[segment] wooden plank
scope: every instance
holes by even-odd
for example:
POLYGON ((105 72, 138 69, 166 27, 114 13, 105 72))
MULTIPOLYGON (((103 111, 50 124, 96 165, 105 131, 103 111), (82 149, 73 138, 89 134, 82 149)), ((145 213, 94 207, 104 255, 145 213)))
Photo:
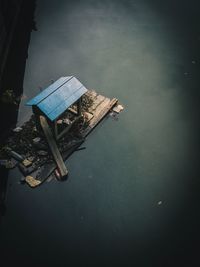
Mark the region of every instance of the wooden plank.
MULTIPOLYGON (((36 187, 40 185, 47 180, 50 175, 52 175, 52 174, 57 167, 57 166, 54 161, 52 162, 48 162, 39 169, 35 170, 36 171, 31 174, 31 184, 30 181, 30 177, 25 179, 28 185, 32 187, 33 187, 32 185, 35 179, 36 184, 33 186, 36 187), (40 183, 37 182, 39 181, 40 183)), ((77 150, 77 149, 84 141, 84 139, 79 139, 81 140, 77 141, 70 146, 66 151, 62 153, 62 157, 63 157, 65 161, 73 152, 77 150)))
POLYGON ((94 114, 94 113, 97 108, 105 99, 105 97, 101 95, 97 95, 94 99, 93 101, 94 101, 92 105, 89 109, 89 112, 94 114))
POLYGON ((111 100, 109 98, 105 98, 101 103, 102 104, 99 104, 95 110, 95 112, 93 114, 94 116, 90 123, 91 124, 94 122, 92 121, 96 121, 101 113, 103 112, 110 103, 111 100))
POLYGON ((28 185, 33 188, 38 186, 42 183, 40 181, 31 176, 26 176, 25 180, 28 185))
POLYGON ((51 131, 45 117, 44 116, 40 116, 40 123, 45 135, 50 148, 53 155, 55 161, 57 165, 59 170, 62 177, 66 176, 68 173, 68 171, 66 167, 62 157, 59 150, 58 149, 57 145, 54 139, 51 131))
POLYGON ((82 135, 85 138, 97 125, 106 115, 112 108, 114 106, 115 106, 118 101, 116 98, 113 98, 111 101, 110 98, 108 102, 106 99, 107 104, 106 105, 105 104, 103 109, 100 109, 100 106, 99 109, 94 114, 94 116, 92 120, 90 121, 89 125, 84 131, 82 135))

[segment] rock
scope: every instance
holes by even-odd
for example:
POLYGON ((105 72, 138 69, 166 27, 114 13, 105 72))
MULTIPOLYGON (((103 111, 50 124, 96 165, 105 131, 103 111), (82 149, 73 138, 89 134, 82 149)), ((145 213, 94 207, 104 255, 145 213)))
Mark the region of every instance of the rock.
POLYGON ((10 156, 17 160, 21 162, 22 161, 24 160, 23 156, 16 152, 12 150, 11 151, 8 147, 8 151, 7 149, 9 156, 10 156))
POLYGON ((36 144, 40 142, 41 140, 41 138, 39 137, 37 137, 33 139, 33 143, 36 144))
POLYGON ((63 119, 63 123, 68 124, 66 125, 71 125, 72 123, 68 118, 64 118, 66 119, 63 119))
POLYGON ((37 150, 37 154, 40 156, 47 156, 48 154, 48 152, 43 150, 39 150, 38 152, 37 150))
POLYGON ((12 131, 17 133, 21 131, 23 129, 20 127, 15 127, 17 128, 13 129, 14 130, 12 131))

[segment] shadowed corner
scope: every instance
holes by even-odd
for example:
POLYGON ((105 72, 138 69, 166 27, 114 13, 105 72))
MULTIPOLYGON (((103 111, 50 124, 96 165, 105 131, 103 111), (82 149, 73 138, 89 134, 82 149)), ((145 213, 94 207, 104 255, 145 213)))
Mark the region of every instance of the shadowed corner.
MULTIPOLYGON (((0 48, 0 113, 2 124, 1 123, 0 139, 2 144, 12 128, 16 125, 18 113, 18 109, 23 91, 23 85, 26 62, 28 55, 28 49, 30 41, 31 31, 33 30, 37 30, 34 19, 34 15, 36 4, 36 0, 27 1, 23 0, 9 1, 0 0, 0 14, 1 24, 0 33, 2 37, 0 48)), ((0 222, 1 222, 2 217, 6 212, 6 207, 5 203, 8 174, 8 170, 2 165, 0 168, 0 222)))

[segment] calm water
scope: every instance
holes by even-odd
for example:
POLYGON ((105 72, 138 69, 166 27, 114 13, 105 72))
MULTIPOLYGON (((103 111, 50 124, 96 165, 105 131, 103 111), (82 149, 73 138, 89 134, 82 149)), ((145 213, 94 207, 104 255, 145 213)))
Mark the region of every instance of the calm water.
POLYGON ((42 0, 37 2, 36 17, 37 31, 32 33, 24 81, 24 96, 28 97, 21 102, 18 118, 19 125, 29 117, 30 109, 24 106, 25 102, 39 92, 39 87, 44 88, 61 76, 74 75, 88 88, 94 89, 108 97, 117 97, 125 107, 125 111, 120 114, 118 122, 109 117, 102 122, 88 138, 85 144, 87 149, 74 153, 67 163, 70 174, 68 180, 62 183, 56 182, 47 183, 33 191, 25 185, 19 185, 20 173, 16 171, 10 172, 6 203, 7 211, 0 228, 2 258, 6 261, 28 266, 95 266, 99 265, 104 266, 156 266, 192 266, 197 258, 198 225, 199 221, 198 194, 199 162, 198 139, 199 133, 197 112, 199 108, 198 76, 200 57, 196 50, 200 42, 200 32, 196 25, 195 6, 187 7, 186 2, 182 0, 180 6, 170 1, 166 4, 160 4, 155 1, 113 1, 70 1, 42 0))

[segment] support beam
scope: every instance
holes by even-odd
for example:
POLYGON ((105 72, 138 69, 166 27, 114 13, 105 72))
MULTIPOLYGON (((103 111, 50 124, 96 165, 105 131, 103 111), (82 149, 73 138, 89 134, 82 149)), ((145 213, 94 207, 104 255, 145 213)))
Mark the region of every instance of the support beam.
POLYGON ((40 123, 45 135, 49 146, 53 155, 55 161, 58 167, 59 171, 61 175, 61 177, 63 177, 67 176, 68 172, 67 168, 66 167, 62 157, 55 141, 46 119, 44 116, 40 116, 40 123))
POLYGON ((79 117, 81 115, 82 101, 82 96, 77 102, 77 111, 79 117))

